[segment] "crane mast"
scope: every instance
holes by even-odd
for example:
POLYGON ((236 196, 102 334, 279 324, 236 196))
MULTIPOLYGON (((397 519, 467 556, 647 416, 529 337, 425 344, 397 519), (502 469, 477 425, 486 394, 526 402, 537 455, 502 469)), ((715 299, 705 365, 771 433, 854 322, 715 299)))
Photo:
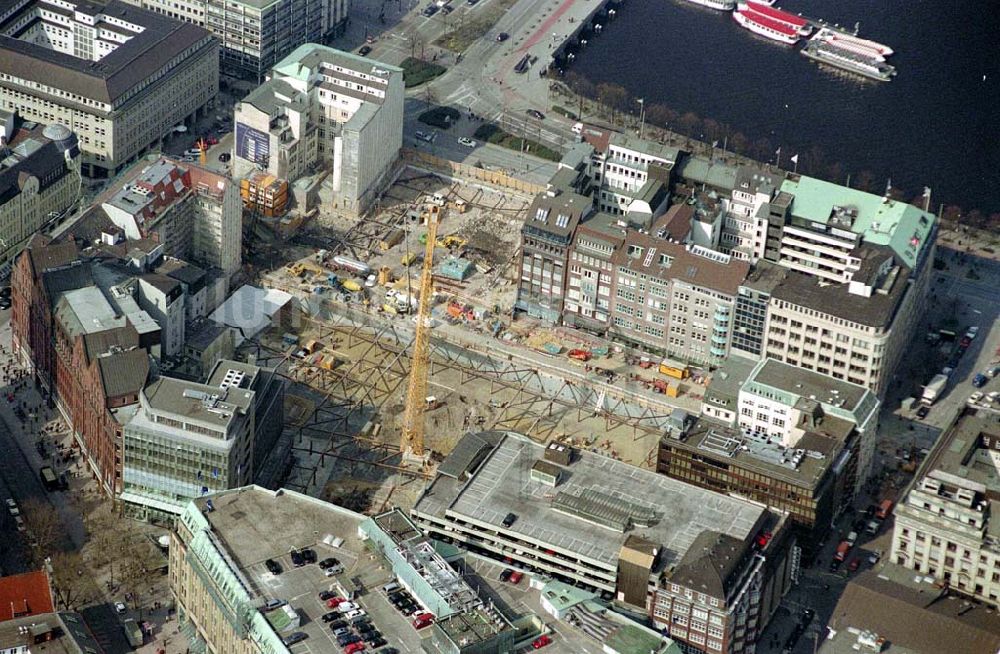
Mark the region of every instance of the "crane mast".
POLYGON ((419 285, 420 290, 411 368, 408 383, 400 447, 404 460, 424 457, 424 441, 425 415, 429 368, 430 322, 431 296, 433 292, 432 270, 437 228, 441 217, 441 208, 435 205, 430 207, 427 222, 427 232, 424 258, 419 285))

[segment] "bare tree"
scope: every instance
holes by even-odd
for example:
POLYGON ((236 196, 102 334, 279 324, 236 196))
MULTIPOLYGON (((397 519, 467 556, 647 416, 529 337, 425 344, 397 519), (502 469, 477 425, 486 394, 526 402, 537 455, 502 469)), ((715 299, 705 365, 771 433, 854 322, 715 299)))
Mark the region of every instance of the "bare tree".
POLYGON ((693 112, 687 112, 678 118, 678 122, 681 128, 687 136, 692 137, 696 135, 701 122, 701 120, 699 116, 693 112))
POLYGON ((870 192, 872 189, 874 181, 874 175, 871 171, 863 170, 856 177, 856 187, 860 190, 870 192))
POLYGON ((85 525, 87 529, 87 543, 90 556, 98 569, 109 566, 109 583, 112 587, 115 583, 115 576, 116 564, 119 560, 121 540, 120 533, 118 529, 119 518, 109 504, 104 503, 87 517, 85 525))
POLYGON ((31 541, 31 556, 35 565, 41 565, 45 559, 57 551, 64 537, 65 533, 60 517, 54 506, 43 500, 31 498, 24 501, 22 505, 22 513, 26 528, 31 541))
POLYGON ((85 564, 82 554, 77 550, 62 552, 56 552, 51 557, 52 580, 55 592, 58 598, 68 610, 76 610, 77 604, 88 601, 86 595, 90 588, 90 579, 85 574, 85 564))
POLYGON ((648 124, 669 129, 671 125, 675 126, 678 116, 677 112, 665 105, 661 104, 652 104, 646 108, 646 120, 648 124))
POLYGON ((741 154, 746 154, 749 142, 746 136, 742 133, 737 131, 729 138, 729 147, 731 151, 741 154))

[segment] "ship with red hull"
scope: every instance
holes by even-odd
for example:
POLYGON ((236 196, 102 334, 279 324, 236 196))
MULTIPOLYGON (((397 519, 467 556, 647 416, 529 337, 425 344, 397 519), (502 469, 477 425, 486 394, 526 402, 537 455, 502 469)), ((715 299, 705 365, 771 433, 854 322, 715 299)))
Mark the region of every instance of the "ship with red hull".
POLYGON ((761 16, 785 25, 796 30, 799 36, 805 37, 811 35, 812 27, 809 21, 799 16, 772 6, 773 3, 761 2, 753 0, 746 0, 738 4, 737 10, 749 10, 761 16))
POLYGON ((747 7, 748 8, 738 8, 733 14, 734 20, 743 27, 754 33, 774 41, 790 45, 797 43, 801 36, 798 29, 747 7))

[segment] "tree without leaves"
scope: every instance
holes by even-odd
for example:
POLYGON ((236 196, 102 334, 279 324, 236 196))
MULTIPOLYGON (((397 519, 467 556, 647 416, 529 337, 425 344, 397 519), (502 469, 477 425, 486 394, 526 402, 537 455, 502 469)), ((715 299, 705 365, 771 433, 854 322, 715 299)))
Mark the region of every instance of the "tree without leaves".
POLYGON ((676 127, 676 123, 678 116, 677 112, 665 105, 661 104, 651 104, 646 110, 646 119, 647 123, 660 127, 669 128, 671 126, 676 127))
POLYGON ((678 118, 678 123, 684 133, 689 136, 693 137, 698 131, 698 129, 701 124, 701 120, 699 116, 693 112, 686 112, 678 118))
POLYGON ((32 559, 35 564, 40 566, 46 558, 63 548, 60 547, 65 536, 65 531, 57 511, 51 504, 43 500, 31 498, 22 503, 21 509, 27 532, 30 536, 32 541, 31 552, 32 559))
POLYGON ((857 175, 855 184, 857 189, 868 192, 871 192, 874 182, 874 175, 871 171, 863 170, 857 175))
POLYGON ((86 602, 88 598, 84 595, 90 588, 90 580, 84 571, 85 565, 81 552, 75 551, 57 552, 51 556, 52 580, 55 591, 58 598, 68 610, 76 610, 78 603, 86 602))

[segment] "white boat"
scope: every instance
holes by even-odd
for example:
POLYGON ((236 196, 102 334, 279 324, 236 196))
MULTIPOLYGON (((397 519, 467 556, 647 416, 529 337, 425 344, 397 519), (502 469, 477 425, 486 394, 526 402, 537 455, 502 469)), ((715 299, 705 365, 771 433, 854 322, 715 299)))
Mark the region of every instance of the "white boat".
POLYGON ((720 11, 732 11, 736 6, 736 0, 684 0, 687 2, 720 11))
POLYGON ((879 62, 867 57, 863 57, 847 51, 833 45, 828 41, 813 37, 801 51, 803 55, 814 60, 879 81, 889 81, 896 73, 895 68, 887 63, 879 62))
POLYGON ((885 57, 879 50, 857 42, 857 40, 843 38, 842 35, 834 31, 823 29, 816 35, 823 40, 842 49, 856 54, 863 57, 868 57, 876 61, 882 62, 885 61, 885 57))
POLYGON ((891 56, 894 52, 892 48, 881 43, 866 39, 864 39, 848 33, 830 29, 825 27, 823 30, 835 35, 837 40, 853 43, 865 47, 876 50, 880 54, 885 57, 891 56))
POLYGON ((797 29, 782 22, 777 21, 749 9, 743 9, 733 13, 734 20, 743 27, 754 33, 769 39, 790 45, 794 45, 800 38, 797 29))

